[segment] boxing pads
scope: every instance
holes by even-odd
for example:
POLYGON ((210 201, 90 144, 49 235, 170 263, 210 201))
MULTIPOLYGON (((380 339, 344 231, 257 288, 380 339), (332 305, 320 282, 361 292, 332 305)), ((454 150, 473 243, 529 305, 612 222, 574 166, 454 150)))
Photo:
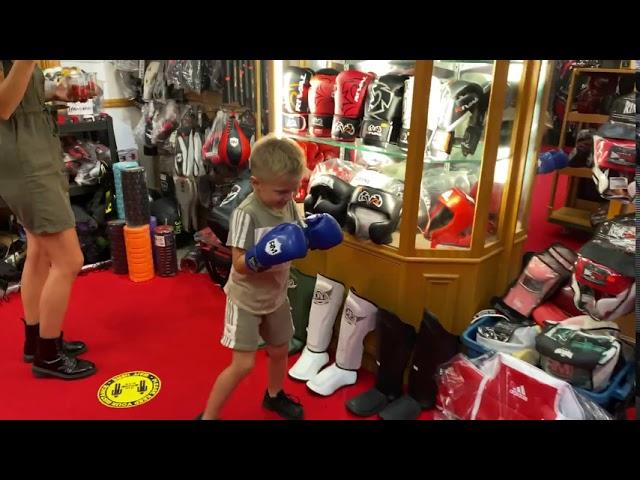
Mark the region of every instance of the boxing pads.
POLYGON ((394 74, 388 74, 375 79, 369 87, 365 107, 364 120, 362 125, 361 136, 365 144, 385 148, 388 143, 396 143, 401 125, 402 117, 402 105, 404 93, 404 86, 407 76, 394 74))
POLYGON ((211 209, 207 219, 208 225, 222 242, 226 244, 228 234, 230 226, 229 223, 231 215, 234 209, 252 192, 252 188, 250 180, 250 171, 246 169, 231 188, 229 192, 220 204, 211 209))
POLYGON ((246 167, 250 156, 251 148, 250 143, 240 126, 235 114, 231 114, 228 119, 221 136, 218 151, 219 156, 222 161, 231 167, 242 169, 246 167))
POLYGON ((346 216, 345 227, 348 232, 362 239, 369 239, 378 244, 386 244, 392 242, 392 234, 396 229, 398 225, 402 208, 402 199, 377 188, 362 186, 358 186, 353 192, 346 216))
POLYGON ((341 321, 339 337, 335 363, 320 372, 307 382, 307 387, 318 394, 325 396, 330 395, 343 386, 354 384, 357 378, 357 371, 361 365, 364 348, 363 342, 366 335, 375 328, 375 321, 378 308, 372 303, 356 294, 354 289, 350 290, 344 305, 341 321))
POLYGON ((360 130, 361 119, 364 112, 364 107, 367 95, 367 90, 370 83, 374 78, 373 74, 352 70, 348 70, 340 73, 336 78, 335 106, 332 126, 331 137, 335 140, 350 142, 354 141, 360 130))
POLYGON ((321 69, 311 79, 308 97, 309 109, 310 113, 308 118, 309 122, 308 130, 310 135, 316 137, 330 137, 335 106, 335 100, 334 96, 337 71, 332 69, 321 69))
POLYGON ((328 363, 329 357, 327 350, 332 337, 334 324, 344 296, 344 285, 338 282, 318 274, 316 280, 311 306, 309 312, 309 319, 307 331, 307 342, 300 357, 289 371, 289 375, 294 379, 306 381, 314 377, 321 368, 328 363))
POLYGON ((308 97, 310 85, 310 81, 313 74, 313 70, 305 68, 291 66, 286 68, 283 77, 284 84, 283 113, 283 129, 287 132, 295 134, 299 134, 307 131, 309 108, 308 97))
POLYGON ((333 175, 321 174, 314 177, 310 184, 308 189, 309 193, 304 202, 306 216, 319 213, 327 213, 334 217, 342 227, 344 226, 346 213, 354 188, 348 183, 333 175))

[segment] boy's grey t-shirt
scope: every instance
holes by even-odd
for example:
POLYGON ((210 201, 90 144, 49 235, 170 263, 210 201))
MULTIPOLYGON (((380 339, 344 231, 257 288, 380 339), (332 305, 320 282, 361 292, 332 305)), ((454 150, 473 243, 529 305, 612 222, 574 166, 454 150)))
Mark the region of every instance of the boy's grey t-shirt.
MULTIPOLYGON (((225 294, 240 308, 256 315, 262 315, 274 312, 286 300, 290 266, 291 261, 272 267, 264 272, 247 274, 238 273, 232 265, 229 278, 224 288, 225 294)), ((239 248, 247 250, 256 244, 260 239, 264 235, 274 227, 283 223, 294 223, 300 218, 293 200, 280 212, 267 208, 253 192, 232 213, 230 221, 227 246, 239 248)))

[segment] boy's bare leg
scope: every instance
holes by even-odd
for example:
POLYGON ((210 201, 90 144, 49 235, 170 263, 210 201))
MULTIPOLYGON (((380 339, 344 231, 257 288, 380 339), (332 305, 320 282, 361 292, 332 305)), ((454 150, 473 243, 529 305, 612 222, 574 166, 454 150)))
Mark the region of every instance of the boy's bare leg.
POLYGON ((279 391, 283 389, 283 384, 286 376, 288 353, 288 343, 280 346, 267 346, 268 356, 268 392, 271 397, 275 397, 279 391))
POLYGON ((255 352, 238 351, 234 351, 231 364, 218 376, 211 391, 202 419, 205 420, 215 420, 219 418, 219 412, 229 396, 233 391, 241 380, 249 374, 253 368, 255 361, 255 352))

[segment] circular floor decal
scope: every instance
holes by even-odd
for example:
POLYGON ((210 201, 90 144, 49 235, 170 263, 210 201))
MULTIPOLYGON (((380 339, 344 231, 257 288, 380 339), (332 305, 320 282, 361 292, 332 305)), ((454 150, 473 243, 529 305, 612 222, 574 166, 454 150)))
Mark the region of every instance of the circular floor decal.
POLYGON ((98 392, 98 399, 104 405, 111 408, 129 408, 141 405, 151 400, 156 396, 160 389, 161 385, 160 379, 152 373, 141 371, 132 371, 123 373, 113 377, 104 383, 100 388, 98 392))

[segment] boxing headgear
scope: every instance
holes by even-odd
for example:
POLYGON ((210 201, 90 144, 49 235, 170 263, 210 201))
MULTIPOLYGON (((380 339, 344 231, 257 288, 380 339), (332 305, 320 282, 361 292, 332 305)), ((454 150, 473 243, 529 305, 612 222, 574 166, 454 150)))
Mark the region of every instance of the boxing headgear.
POLYGON ((402 208, 402 199, 377 188, 364 186, 359 186, 354 190, 347 211, 345 226, 348 232, 364 239, 369 239, 378 244, 386 244, 392 242, 392 234, 396 229, 398 225, 402 208))
POLYGON ((594 145, 594 155, 593 178, 602 197, 609 199, 617 199, 628 202, 632 201, 636 193, 635 175, 636 167, 636 153, 635 130, 634 125, 623 123, 612 123, 601 126, 593 137, 594 145))
POLYGON ((247 166, 251 151, 250 143, 240 126, 235 114, 231 114, 228 119, 220 139, 218 150, 220 159, 228 165, 237 168, 242 169, 247 166))
POLYGON ((429 229, 431 240, 431 247, 434 248, 440 244, 445 244, 468 247, 470 244, 470 235, 469 231, 472 225, 475 209, 475 203, 472 198, 459 188, 454 188, 443 193, 438 197, 439 203, 433 207, 430 217, 430 224, 429 229))
POLYGON ((342 227, 344 224, 347 210, 354 188, 346 182, 333 175, 322 174, 314 177, 309 186, 309 193, 305 200, 305 215, 309 215, 317 213, 327 213, 334 217, 342 227))
POLYGON ((603 223, 597 230, 592 239, 581 248, 572 281, 574 296, 574 302, 577 308, 598 320, 614 320, 632 311, 635 300, 635 276, 636 228, 634 214, 629 214, 616 217, 603 223))

